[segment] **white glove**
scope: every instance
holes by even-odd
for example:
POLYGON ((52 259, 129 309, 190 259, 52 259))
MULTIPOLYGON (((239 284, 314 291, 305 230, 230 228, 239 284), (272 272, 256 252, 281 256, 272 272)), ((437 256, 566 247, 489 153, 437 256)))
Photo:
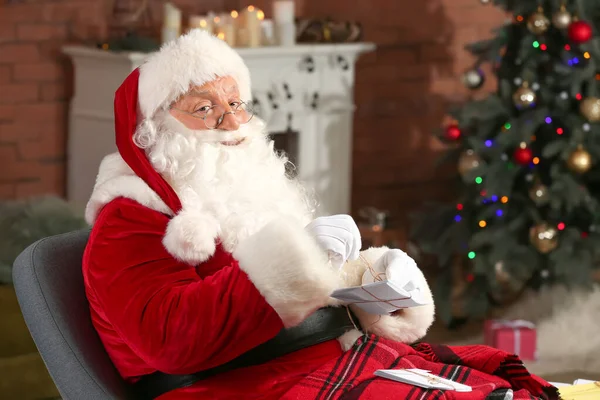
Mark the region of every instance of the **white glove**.
POLYGON ((367 269, 363 275, 362 281, 363 285, 381 280, 388 280, 393 282, 405 290, 410 291, 417 289, 416 285, 420 280, 422 273, 413 259, 400 249, 393 249, 385 252, 371 267, 367 269))
POLYGON ((347 260, 356 260, 359 256, 362 244, 359 230, 354 220, 348 215, 333 215, 335 216, 318 217, 309 224, 306 229, 315 239, 320 247, 328 253, 333 266, 340 269, 347 260))

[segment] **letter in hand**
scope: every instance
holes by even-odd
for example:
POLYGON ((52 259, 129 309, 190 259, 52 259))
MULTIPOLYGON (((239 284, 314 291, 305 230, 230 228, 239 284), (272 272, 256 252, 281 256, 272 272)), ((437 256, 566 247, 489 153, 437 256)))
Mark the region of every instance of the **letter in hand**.
POLYGON ((362 281, 363 285, 375 282, 388 280, 393 282, 398 286, 408 291, 417 290, 416 284, 422 274, 415 261, 403 251, 398 249, 393 249, 386 252, 369 268, 364 273, 362 281))
POLYGON ((354 220, 348 215, 333 215, 335 216, 318 217, 309 224, 306 229, 314 238, 320 247, 329 254, 330 260, 333 266, 340 269, 347 260, 356 260, 359 256, 362 244, 361 239, 360 232, 354 220))

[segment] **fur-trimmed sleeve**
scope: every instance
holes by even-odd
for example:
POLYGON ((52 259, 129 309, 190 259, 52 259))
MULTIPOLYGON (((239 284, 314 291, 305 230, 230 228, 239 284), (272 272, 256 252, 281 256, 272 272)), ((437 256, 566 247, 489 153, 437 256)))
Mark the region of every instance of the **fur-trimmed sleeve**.
MULTIPOLYGON (((406 343, 412 343, 423 337, 433 322, 435 314, 431 290, 422 272, 415 283, 419 286, 424 294, 424 299, 432 301, 430 305, 409 308, 401 310, 394 314, 381 316, 369 314, 357 307, 350 306, 359 319, 364 330, 386 338, 406 343)), ((368 266, 373 264, 389 249, 385 247, 371 248, 362 252, 360 259, 346 264, 342 272, 346 286, 357 286, 362 284, 362 277, 368 266)))
POLYGON ((328 304, 332 292, 339 287, 341 282, 338 272, 333 269, 328 261, 327 256, 305 230, 297 224, 283 219, 277 219, 239 245, 233 254, 241 269, 246 272, 251 280, 267 301, 276 311, 286 327, 297 325, 313 312, 328 304))

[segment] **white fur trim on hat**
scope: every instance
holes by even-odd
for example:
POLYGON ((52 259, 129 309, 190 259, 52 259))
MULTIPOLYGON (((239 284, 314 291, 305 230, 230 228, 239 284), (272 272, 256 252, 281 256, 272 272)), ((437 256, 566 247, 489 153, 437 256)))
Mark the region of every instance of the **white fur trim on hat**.
POLYGON ((166 107, 190 89, 190 85, 202 85, 220 77, 231 76, 237 81, 242 101, 251 101, 250 78, 250 73, 241 56, 224 41, 203 30, 195 29, 171 42, 164 44, 158 52, 149 57, 145 63, 141 66, 138 87, 138 101, 143 118, 152 118, 157 110, 166 107))

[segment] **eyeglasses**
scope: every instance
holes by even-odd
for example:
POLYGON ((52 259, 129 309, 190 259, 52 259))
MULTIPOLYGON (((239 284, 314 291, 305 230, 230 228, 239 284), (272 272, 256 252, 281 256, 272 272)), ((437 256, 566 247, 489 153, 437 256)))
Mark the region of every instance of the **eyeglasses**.
POLYGON ((239 124, 246 124, 254 117, 254 111, 251 105, 242 101, 230 103, 229 112, 225 107, 221 105, 205 106, 193 112, 191 112, 174 107, 170 108, 191 116, 203 120, 208 129, 216 129, 223 121, 226 115, 230 114, 233 115, 236 120, 239 124))

